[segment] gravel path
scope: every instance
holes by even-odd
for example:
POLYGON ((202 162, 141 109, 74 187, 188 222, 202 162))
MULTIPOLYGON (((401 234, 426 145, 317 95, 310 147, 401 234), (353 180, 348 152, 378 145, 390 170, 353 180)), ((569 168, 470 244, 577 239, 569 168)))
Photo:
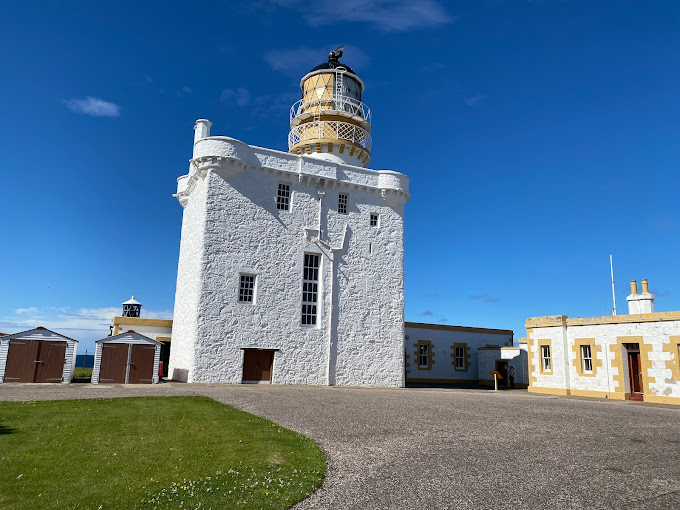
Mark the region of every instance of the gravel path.
POLYGON ((245 385, 239 386, 167 383, 152 386, 0 384, 0 400, 91 398, 162 395, 206 395, 237 408, 265 417, 313 438, 322 447, 329 464, 324 486, 295 507, 301 509, 355 508, 388 509, 446 508, 457 509, 536 508, 680 508, 680 407, 535 395, 520 390, 495 393, 481 390, 422 389, 374 389, 245 385))

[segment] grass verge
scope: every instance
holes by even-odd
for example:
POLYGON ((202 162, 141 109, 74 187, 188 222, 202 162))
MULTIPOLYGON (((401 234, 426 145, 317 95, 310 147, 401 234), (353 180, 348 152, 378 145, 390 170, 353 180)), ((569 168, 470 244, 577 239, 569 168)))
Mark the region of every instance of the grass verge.
POLYGON ((325 469, 325 460, 318 446, 310 439, 266 420, 226 406, 206 397, 151 397, 143 398, 26 402, 0 402, 0 509, 33 509, 192 508, 286 508, 303 498, 321 483, 325 469))
POLYGON ((93 368, 76 367, 74 373, 74 378, 91 378, 93 370, 93 368))

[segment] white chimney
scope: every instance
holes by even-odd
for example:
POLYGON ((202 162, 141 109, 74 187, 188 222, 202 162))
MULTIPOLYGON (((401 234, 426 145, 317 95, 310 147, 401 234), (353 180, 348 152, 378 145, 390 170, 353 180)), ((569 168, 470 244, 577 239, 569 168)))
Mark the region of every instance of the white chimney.
POLYGON ((209 120, 205 119, 198 119, 195 124, 194 129, 195 131, 194 144, 200 140, 206 138, 210 136, 210 128, 212 124, 209 120))
POLYGON ((647 279, 641 280, 642 289, 642 293, 638 294, 637 289, 637 283, 635 280, 631 281, 631 293, 627 298, 629 309, 629 314, 634 315, 641 314, 654 313, 654 302, 655 296, 650 293, 649 292, 647 279))

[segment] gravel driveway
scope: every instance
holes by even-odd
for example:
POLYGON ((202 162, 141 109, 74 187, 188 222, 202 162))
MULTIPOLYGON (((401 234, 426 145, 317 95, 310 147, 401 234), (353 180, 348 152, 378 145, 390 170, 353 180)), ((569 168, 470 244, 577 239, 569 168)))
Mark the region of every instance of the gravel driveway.
POLYGON ((415 509, 420 508, 487 509, 508 508, 680 508, 680 407, 535 395, 522 390, 495 392, 480 390, 422 389, 374 389, 247 385, 238 386, 167 383, 152 386, 0 384, 0 400, 50 399, 166 395, 203 395, 272 420, 316 439, 328 459, 327 477, 322 487, 295 508, 415 509))

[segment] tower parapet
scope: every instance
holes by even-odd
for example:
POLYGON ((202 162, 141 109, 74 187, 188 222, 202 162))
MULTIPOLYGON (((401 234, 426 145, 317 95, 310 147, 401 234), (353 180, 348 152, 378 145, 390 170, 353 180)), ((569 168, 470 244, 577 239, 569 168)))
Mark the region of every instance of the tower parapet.
POLYGON ((334 162, 366 167, 370 161, 371 141, 371 114, 369 109, 362 101, 364 83, 352 69, 339 61, 343 53, 343 46, 329 53, 328 61, 313 68, 301 79, 302 98, 292 105, 290 112, 290 130, 288 138, 289 152, 300 155, 307 155, 334 162))

